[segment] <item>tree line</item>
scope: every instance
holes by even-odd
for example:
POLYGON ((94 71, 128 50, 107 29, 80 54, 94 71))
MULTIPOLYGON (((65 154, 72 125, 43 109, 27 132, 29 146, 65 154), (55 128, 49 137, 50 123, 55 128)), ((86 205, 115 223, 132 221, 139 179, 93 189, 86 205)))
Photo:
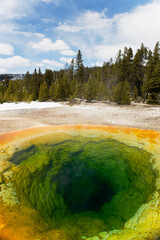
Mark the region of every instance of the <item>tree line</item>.
POLYGON ((114 101, 120 104, 130 104, 131 100, 140 101, 138 100, 151 104, 158 104, 160 99, 160 47, 159 42, 157 42, 153 51, 149 50, 143 43, 134 55, 132 48, 125 47, 123 53, 120 49, 114 63, 112 59, 104 63, 102 67, 84 67, 81 51, 79 50, 77 54, 76 59, 72 59, 70 65, 58 71, 53 71, 47 68, 44 74, 42 74, 41 69, 38 70, 34 70, 33 74, 26 72, 24 80, 9 80, 6 78, 0 85, 0 102, 9 102, 32 101, 46 101, 50 100, 57 101, 64 101, 68 100, 71 101, 76 98, 83 99, 90 101, 94 100, 105 101, 114 101))

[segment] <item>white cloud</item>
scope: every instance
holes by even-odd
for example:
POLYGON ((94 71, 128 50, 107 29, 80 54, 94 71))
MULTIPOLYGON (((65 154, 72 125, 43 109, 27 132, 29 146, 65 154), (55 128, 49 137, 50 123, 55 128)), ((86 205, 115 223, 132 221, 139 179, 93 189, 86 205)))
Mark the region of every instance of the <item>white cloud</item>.
POLYGON ((71 32, 75 33, 73 32, 79 32, 82 28, 83 30, 83 26, 80 26, 70 25, 66 23, 67 24, 61 24, 63 25, 60 24, 56 29, 60 31, 68 32, 73 33, 71 32))
POLYGON ((40 38, 44 38, 45 35, 41 33, 31 32, 26 32, 22 31, 18 30, 20 31, 14 31, 14 34, 19 35, 21 35, 27 37, 33 37, 40 38))
POLYGON ((52 2, 52 0, 42 0, 42 2, 48 3, 52 2))
POLYGON ((57 61, 45 59, 46 60, 42 60, 42 64, 43 63, 56 68, 63 68, 64 66, 64 64, 57 62, 57 61))
POLYGON ((18 7, 19 9, 19 4, 17 0, 4 0, 6 1, 1 1, 0 14, 0 18, 3 19, 19 18, 22 16, 24 16, 23 12, 20 13, 18 7))
POLYGON ((46 18, 42 18, 41 21, 46 24, 55 22, 55 20, 54 19, 46 18))
MULTIPOLYGON (((124 48, 124 44, 118 44, 116 45, 94 45, 94 49, 91 48, 87 49, 86 50, 89 57, 90 58, 100 59, 102 61, 97 61, 97 63, 101 63, 99 62, 109 60, 112 58, 113 60, 117 55, 118 52, 121 48, 122 52, 124 48)), ((132 49, 135 51, 139 46, 132 44, 132 49)), ((129 43, 125 43, 125 46, 129 48, 131 45, 129 43)))
POLYGON ((72 60, 72 58, 61 57, 60 60, 62 62, 70 64, 72 60))
POLYGON ((97 60, 96 65, 97 66, 98 66, 102 67, 104 63, 105 62, 98 62, 97 60))
POLYGON ((62 55, 69 56, 75 56, 77 54, 75 52, 69 49, 65 50, 64 50, 60 52, 62 55))
POLYGON ((54 50, 61 51, 70 50, 70 48, 63 40, 59 40, 59 39, 54 42, 54 43, 50 40, 52 39, 46 38, 45 38, 37 43, 30 42, 29 45, 34 49, 41 51, 56 51, 54 50))
POLYGON ((8 23, 4 22, 6 23, 2 22, 4 23, 0 23, 0 34, 12 34, 14 30, 15 32, 17 29, 16 25, 13 23, 8 23))
POLYGON ((47 3, 52 3, 58 6, 60 4, 60 0, 42 0, 42 2, 46 3, 49 4, 47 3))
POLYGON ((46 37, 45 36, 45 35, 36 31, 36 28, 34 27, 30 24, 21 24, 21 25, 16 23, 16 19, 18 18, 18 19, 22 18, 27 15, 32 15, 35 10, 34 6, 38 3, 39 0, 26 0, 4 0, 0 1, 0 38, 3 42, 7 43, 12 41, 13 44, 17 46, 22 41, 24 46, 26 39, 30 38, 30 42, 31 41, 46 37))
POLYGON ((28 38, 28 37, 32 38, 41 39, 39 38, 44 38, 45 36, 44 34, 40 33, 34 31, 34 32, 21 30, 21 26, 15 24, 10 22, 6 23, 7 22, 3 23, 5 22, 0 22, 0 35, 5 36, 7 36, 6 39, 8 38, 8 35, 12 35, 12 39, 14 35, 19 37, 20 36, 28 38))
POLYGON ((14 49, 12 45, 8 44, 0 43, 0 54, 5 55, 13 55, 14 51, 14 49))
POLYGON ((26 59, 20 56, 12 56, 14 57, 7 58, 3 59, 5 58, 0 58, 0 65, 2 69, 6 69, 10 68, 21 67, 28 66, 26 67, 30 66, 30 60, 28 59, 26 59))
POLYGON ((95 59, 99 62, 106 61, 116 56, 119 49, 123 50, 125 46, 132 47, 134 51, 140 46, 142 42, 148 47, 152 49, 156 43, 156 42, 160 40, 160 33, 159 29, 160 17, 160 0, 154 0, 144 5, 140 5, 133 9, 129 12, 114 15, 112 18, 107 17, 107 12, 86 11, 82 13, 74 20, 73 19, 59 24, 55 29, 66 41, 70 41, 70 44, 84 52, 86 57, 91 60, 95 59))
POLYGON ((43 63, 39 62, 32 62, 32 65, 36 67, 43 67, 45 65, 43 63))
POLYGON ((75 56, 76 53, 70 49, 70 48, 64 41, 59 39, 54 42, 50 41, 52 40, 48 38, 45 38, 43 39, 37 43, 31 42, 30 41, 29 46, 36 50, 42 52, 57 51, 61 52, 59 53, 66 56, 75 56))
POLYGON ((119 37, 119 41, 123 42, 125 40, 132 43, 139 43, 144 42, 151 47, 158 41, 160 40, 160 31, 158 31, 159 27, 160 17, 159 11, 160 13, 160 1, 156 0, 143 6, 139 6, 129 13, 117 15, 113 20, 116 22, 117 28, 117 33, 116 35, 118 39, 119 37))
MULTIPOLYGON (((0 20, 13 19, 19 19, 29 14, 27 13, 33 13, 34 9, 35 6, 40 3, 40 0, 1 0, 0 3, 0 20)), ((41 0, 42 2, 47 3, 52 3, 57 6, 60 4, 60 0, 41 0)))
POLYGON ((61 24, 57 27, 57 31, 58 30, 66 32, 76 32, 89 30, 90 31, 97 29, 95 30, 100 30, 106 28, 110 26, 110 19, 107 19, 104 13, 104 11, 99 13, 100 12, 92 11, 89 10, 85 12, 80 14, 75 21, 74 24, 67 23, 61 24))
POLYGON ((7 69, 5 68, 0 68, 0 74, 4 74, 7 73, 7 69))
POLYGON ((32 7, 39 1, 37 0, 26 0, 2 0, 0 3, 0 19, 4 20, 7 19, 21 18, 25 16, 28 12, 29 10, 30 12, 32 11, 32 7))
POLYGON ((104 63, 105 62, 99 62, 98 61, 95 63, 91 63, 91 65, 90 63, 91 67, 97 66, 102 67, 104 63))

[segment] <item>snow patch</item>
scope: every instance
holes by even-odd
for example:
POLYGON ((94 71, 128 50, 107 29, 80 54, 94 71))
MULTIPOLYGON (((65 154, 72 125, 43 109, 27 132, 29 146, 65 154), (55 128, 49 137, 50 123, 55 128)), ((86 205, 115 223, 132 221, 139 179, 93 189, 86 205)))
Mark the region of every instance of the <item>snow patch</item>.
POLYGON ((63 105, 59 103, 53 102, 37 102, 33 101, 30 103, 23 102, 17 103, 6 103, 0 104, 0 111, 14 110, 31 109, 40 109, 49 108, 62 107, 63 105))

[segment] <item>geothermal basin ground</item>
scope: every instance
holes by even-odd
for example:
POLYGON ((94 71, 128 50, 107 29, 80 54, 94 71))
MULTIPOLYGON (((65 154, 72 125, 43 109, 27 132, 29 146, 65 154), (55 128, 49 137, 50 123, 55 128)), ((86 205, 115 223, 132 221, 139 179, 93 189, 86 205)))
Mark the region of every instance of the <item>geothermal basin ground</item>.
POLYGON ((15 103, 1 104, 0 107, 0 133, 2 133, 24 129, 31 127, 46 125, 58 125, 87 124, 104 125, 121 126, 144 129, 149 129, 153 130, 160 131, 160 106, 155 106, 143 104, 138 104, 134 103, 130 106, 122 106, 114 105, 103 103, 84 103, 77 105, 69 105, 69 103, 50 103, 41 103, 33 102, 29 104, 24 103, 20 103, 14 104, 15 103))

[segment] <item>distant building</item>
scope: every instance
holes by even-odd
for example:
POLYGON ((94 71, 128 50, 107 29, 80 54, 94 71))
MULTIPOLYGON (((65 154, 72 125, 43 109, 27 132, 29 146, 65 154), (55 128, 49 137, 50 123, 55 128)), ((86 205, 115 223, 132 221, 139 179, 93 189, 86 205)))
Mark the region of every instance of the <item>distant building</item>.
POLYGON ((6 78, 4 77, 7 77, 7 79, 12 80, 17 80, 15 79, 22 80, 23 80, 25 76, 25 74, 0 74, 0 81, 2 81, 6 78))
POLYGON ((10 74, 11 79, 10 77, 11 80, 17 80, 15 79, 22 80, 23 80, 25 76, 25 74, 10 74))

